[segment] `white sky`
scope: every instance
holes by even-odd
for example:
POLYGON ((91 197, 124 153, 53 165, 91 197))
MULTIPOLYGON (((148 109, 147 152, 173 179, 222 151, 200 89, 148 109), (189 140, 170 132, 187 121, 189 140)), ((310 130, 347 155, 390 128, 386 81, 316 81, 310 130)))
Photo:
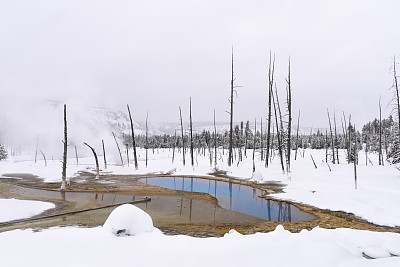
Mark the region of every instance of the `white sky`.
POLYGON ((144 121, 148 110, 152 121, 178 121, 179 104, 187 115, 190 95, 193 102, 193 120, 198 121, 212 121, 213 109, 217 109, 217 121, 228 121, 230 78, 230 61, 231 45, 235 50, 235 73, 239 87, 235 110, 235 121, 266 117, 267 103, 267 74, 269 49, 276 53, 276 78, 278 89, 284 93, 288 56, 292 58, 293 110, 295 114, 301 109, 301 125, 326 127, 326 109, 336 109, 338 117, 342 111, 351 115, 359 126, 378 115, 378 98, 382 95, 385 117, 391 110, 385 107, 391 97, 392 74, 390 70, 394 54, 400 55, 399 18, 400 2, 395 0, 339 0, 223 1, 197 0, 173 1, 154 1, 46 0, 37 1, 1 0, 0 5, 0 88, 2 97, 18 96, 29 99, 44 98, 70 102, 82 102, 90 106, 101 106, 123 110, 128 102, 136 120, 144 121))

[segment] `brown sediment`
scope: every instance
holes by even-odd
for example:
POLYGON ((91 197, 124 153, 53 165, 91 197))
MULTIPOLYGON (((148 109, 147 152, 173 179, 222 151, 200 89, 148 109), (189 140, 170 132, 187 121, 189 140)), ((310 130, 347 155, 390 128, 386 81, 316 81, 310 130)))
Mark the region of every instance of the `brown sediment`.
MULTIPOLYGON (((195 236, 221 236, 232 229, 244 234, 259 232, 268 232, 273 230, 279 225, 283 225, 285 229, 295 233, 305 229, 311 230, 317 226, 330 229, 339 228, 349 228, 362 230, 381 231, 400 233, 400 227, 394 227, 380 226, 369 222, 349 213, 319 209, 311 206, 288 201, 302 210, 313 214, 319 218, 306 222, 274 222, 260 219, 240 213, 226 210, 217 205, 217 200, 209 194, 178 191, 144 184, 138 179, 154 177, 178 177, 169 175, 157 175, 153 174, 136 176, 130 175, 102 175, 97 181, 92 173, 82 172, 77 177, 73 178, 65 193, 84 192, 101 195, 114 194, 120 196, 152 196, 153 208, 148 210, 145 204, 137 205, 149 213, 153 219, 154 225, 159 228, 167 234, 183 234, 195 236), (189 204, 194 203, 199 211, 196 215, 189 214, 189 204), (169 208, 163 208, 162 205, 167 203, 169 208)), ((44 183, 42 179, 30 174, 5 174, 6 179, 0 179, 0 194, 4 197, 13 197, 23 199, 49 201, 56 204, 56 208, 45 212, 41 215, 52 214, 62 211, 72 211, 84 208, 98 207, 99 204, 89 200, 83 203, 81 199, 65 201, 48 197, 38 197, 26 195, 19 195, 12 190, 14 186, 30 189, 36 189, 59 192, 60 183, 44 183)), ((88 227, 102 226, 112 209, 90 211, 79 214, 24 224, 18 224, 6 227, 0 227, 0 232, 14 229, 29 228, 39 229, 56 226, 76 225, 88 227)), ((195 178, 202 178, 248 185, 264 190, 266 194, 262 197, 277 201, 267 193, 282 192, 284 185, 277 182, 272 182, 264 184, 256 184, 231 177, 227 177, 222 174, 218 174, 219 177, 200 176, 185 176, 195 178)))

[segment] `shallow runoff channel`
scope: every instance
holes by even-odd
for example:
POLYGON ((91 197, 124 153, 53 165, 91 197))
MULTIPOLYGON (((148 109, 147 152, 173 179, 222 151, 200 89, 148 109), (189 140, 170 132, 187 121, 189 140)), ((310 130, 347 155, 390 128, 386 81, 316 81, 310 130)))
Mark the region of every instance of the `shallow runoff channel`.
POLYGON ((218 205, 225 209, 242 213, 266 220, 280 222, 306 222, 317 218, 315 215, 301 210, 297 207, 287 202, 281 201, 276 201, 259 197, 265 193, 262 190, 241 184, 237 184, 230 182, 220 181, 198 178, 168 177, 156 177, 154 178, 143 178, 141 182, 148 184, 175 190, 191 192, 206 193, 215 197, 218 201, 218 205))

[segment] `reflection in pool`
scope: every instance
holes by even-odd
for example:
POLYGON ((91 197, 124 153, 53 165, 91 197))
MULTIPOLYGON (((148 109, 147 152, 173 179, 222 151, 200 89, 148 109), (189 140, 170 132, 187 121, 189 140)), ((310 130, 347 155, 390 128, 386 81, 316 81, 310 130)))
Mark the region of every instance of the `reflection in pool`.
POLYGON ((318 218, 312 214, 302 211, 292 204, 285 202, 266 199, 258 197, 259 195, 263 194, 263 191, 249 186, 220 181, 197 178, 167 177, 157 177, 155 178, 142 179, 141 181, 149 184, 171 189, 192 192, 207 193, 214 196, 218 201, 218 203, 222 208, 239 212, 266 220, 282 222, 301 222, 308 221, 318 218))

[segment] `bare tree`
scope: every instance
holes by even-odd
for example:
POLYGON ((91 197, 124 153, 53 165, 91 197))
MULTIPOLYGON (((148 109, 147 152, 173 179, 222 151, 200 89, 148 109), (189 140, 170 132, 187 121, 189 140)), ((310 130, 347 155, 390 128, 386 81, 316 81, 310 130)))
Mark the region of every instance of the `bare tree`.
POLYGON ((62 182, 60 190, 65 190, 66 188, 67 179, 66 178, 66 173, 67 155, 67 146, 68 148, 67 139, 67 117, 66 104, 64 104, 64 142, 63 140, 64 148, 63 154, 62 169, 62 182))
POLYGON ((253 174, 255 171, 255 158, 256 142, 256 118, 255 121, 255 125, 253 139, 253 152, 252 156, 253 164, 253 174))
POLYGON ((120 148, 115 135, 113 131, 112 134, 114 138, 115 142, 117 146, 120 157, 121 163, 123 167, 124 165, 123 159, 120 148))
POLYGON ((288 69, 287 88, 287 101, 288 121, 288 126, 287 133, 288 131, 287 142, 287 172, 290 172, 290 166, 291 146, 291 133, 292 113, 292 101, 291 90, 292 92, 291 83, 291 62, 289 57, 288 69))
POLYGON ((78 156, 77 151, 76 145, 74 146, 75 150, 75 153, 77 166, 79 166, 78 156))
POLYGON ((384 165, 383 159, 382 146, 382 117, 381 102, 381 98, 380 96, 379 103, 379 165, 384 165))
POLYGON ((146 122, 146 130, 145 143, 146 149, 145 147, 146 153, 146 169, 148 165, 148 113, 147 111, 146 122))
POLYGON ((355 142, 354 147, 354 171, 355 185, 355 189, 357 189, 357 166, 356 168, 358 158, 357 145, 357 135, 355 129, 355 124, 354 127, 354 144, 355 142))
MULTIPOLYGON (((278 149, 280 157, 280 160, 283 174, 285 172, 283 158, 283 151, 282 146, 281 133, 279 127, 278 120, 276 103, 275 104, 275 99, 272 95, 274 109, 275 117, 275 121, 277 133, 278 149)), ((276 102, 278 102, 279 100, 276 92, 277 101, 276 99, 276 102)))
POLYGON ((173 145, 172 158, 172 164, 174 163, 175 153, 175 149, 177 137, 176 134, 176 130, 175 128, 174 137, 173 145))
POLYGON ((262 120, 262 116, 261 119, 260 133, 261 139, 260 137, 261 141, 260 139, 261 143, 260 141, 261 148, 260 146, 261 157, 261 161, 263 161, 264 157, 264 152, 263 154, 264 150, 263 152, 264 148, 263 143, 263 129, 262 120))
POLYGON ((106 153, 105 149, 104 140, 102 140, 102 146, 103 152, 104 164, 104 168, 107 169, 106 153))
POLYGON ((230 100, 230 113, 229 111, 230 117, 230 122, 229 141, 228 162, 228 167, 229 165, 230 167, 233 162, 232 152, 233 146, 233 114, 234 94, 234 61, 233 46, 232 49, 232 57, 231 66, 232 64, 231 71, 231 81, 230 100))
POLYGON ((215 108, 214 110, 214 155, 215 153, 214 158, 215 156, 214 161, 215 169, 217 169, 217 132, 216 128, 215 113, 215 108))
POLYGON ((95 159, 96 167, 96 175, 95 179, 99 179, 99 164, 97 155, 93 147, 92 147, 86 143, 84 141, 84 144, 90 148, 93 153, 95 159))
POLYGON ((334 126, 335 138, 334 143, 336 150, 336 156, 337 164, 339 164, 339 157, 338 144, 337 131, 336 122, 335 109, 334 112, 334 126))
POLYGON ((129 156, 129 147, 127 143, 126 146, 126 150, 127 164, 129 168, 129 161, 130 163, 129 156))
POLYGON ((193 127, 192 122, 191 101, 191 96, 190 98, 190 147, 191 159, 191 163, 192 167, 194 167, 194 163, 193 148, 193 127))
POLYGON ((129 107, 129 105, 127 105, 127 107, 129 115, 131 127, 132 139, 132 144, 134 155, 134 160, 135 168, 137 171, 138 167, 137 156, 136 151, 136 147, 134 131, 133 122, 131 114, 129 107))
POLYGON ((38 162, 37 161, 37 157, 38 147, 38 135, 37 138, 36 143, 35 156, 34 163, 38 162))
POLYGON ((43 157, 45 165, 45 168, 47 166, 47 162, 45 154, 41 149, 40 151, 43 157))
POLYGON ((297 124, 296 139, 296 144, 295 157, 295 161, 297 158, 297 154, 299 142, 299 133, 300 117, 300 109, 299 111, 297 124))
POLYGON ((330 133, 331 138, 332 154, 332 163, 335 164, 335 156, 334 141, 332 129, 330 117, 328 108, 327 110, 328 120, 329 121, 330 133))
POLYGON ((182 119, 182 115, 180 106, 179 105, 180 117, 181 130, 182 140, 182 144, 183 160, 183 166, 185 166, 185 150, 184 135, 183 124, 182 119))
POLYGON ((271 51, 270 53, 269 65, 268 80, 268 121, 267 128, 266 149, 266 158, 265 167, 269 167, 269 162, 270 154, 269 156, 270 151, 271 137, 271 126, 272 104, 273 98, 272 100, 273 94, 274 73, 275 59, 275 55, 271 67, 271 51))
POLYGON ((394 86, 396 95, 396 99, 397 113, 398 132, 398 136, 397 137, 400 145, 400 100, 398 84, 398 79, 396 69, 396 60, 394 55, 393 69, 394 79, 394 86))

